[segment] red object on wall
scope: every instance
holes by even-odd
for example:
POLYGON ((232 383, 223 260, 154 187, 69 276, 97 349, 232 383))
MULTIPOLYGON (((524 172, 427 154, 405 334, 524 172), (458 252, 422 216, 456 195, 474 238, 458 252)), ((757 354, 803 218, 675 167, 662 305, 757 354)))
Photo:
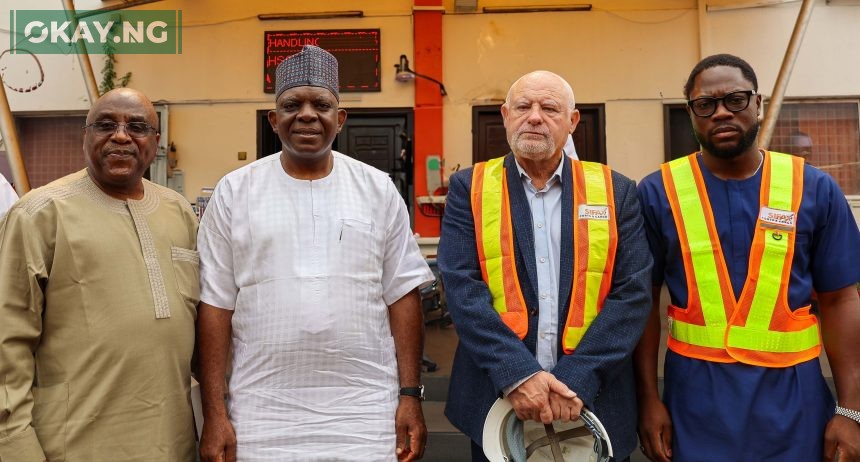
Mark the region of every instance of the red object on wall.
MULTIPOLYGON (((443 121, 442 98, 439 86, 434 82, 424 79, 415 79, 415 91, 414 178, 414 186, 415 196, 424 196, 434 193, 427 190, 426 169, 428 155, 437 155, 443 158, 443 121)), ((442 0, 415 0, 415 7, 439 7, 439 10, 417 10, 413 11, 414 23, 414 60, 415 71, 442 81, 442 0)), ((415 203, 415 231, 423 237, 439 236, 441 219, 437 217, 428 217, 421 213, 419 205, 415 203)))

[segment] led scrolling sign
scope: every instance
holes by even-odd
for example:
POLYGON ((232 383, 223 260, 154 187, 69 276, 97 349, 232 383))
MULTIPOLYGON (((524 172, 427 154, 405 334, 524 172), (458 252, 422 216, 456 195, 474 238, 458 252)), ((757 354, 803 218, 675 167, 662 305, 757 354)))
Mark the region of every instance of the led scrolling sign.
POLYGON ((264 31, 264 92, 275 93, 275 70, 284 59, 300 51, 304 45, 314 45, 325 49, 338 59, 340 92, 380 92, 380 29, 354 29, 349 30, 283 31, 264 31))

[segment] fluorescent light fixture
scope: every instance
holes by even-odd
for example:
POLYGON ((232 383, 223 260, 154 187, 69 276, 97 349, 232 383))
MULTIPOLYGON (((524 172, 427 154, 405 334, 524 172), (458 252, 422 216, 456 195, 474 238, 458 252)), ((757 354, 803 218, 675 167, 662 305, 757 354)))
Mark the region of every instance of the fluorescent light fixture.
POLYGON ((544 12, 558 12, 581 11, 590 11, 592 8, 592 4, 573 4, 575 5, 559 6, 528 6, 506 7, 483 7, 483 13, 521 13, 544 12))
POLYGON ((348 10, 347 11, 317 12, 278 13, 258 14, 258 19, 262 21, 269 20, 293 20, 316 19, 345 18, 359 18, 365 16, 362 10, 348 10))

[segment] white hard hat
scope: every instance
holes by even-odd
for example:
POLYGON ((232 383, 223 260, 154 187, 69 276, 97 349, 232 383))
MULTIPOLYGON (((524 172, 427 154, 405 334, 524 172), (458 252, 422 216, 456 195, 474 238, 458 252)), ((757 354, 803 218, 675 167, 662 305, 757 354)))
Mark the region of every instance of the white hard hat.
POLYGON ((510 403, 505 397, 497 400, 488 413, 483 430, 482 446, 486 457, 492 462, 527 462, 547 461, 556 462, 607 462, 613 455, 612 447, 607 432, 597 417, 586 408, 582 408, 580 419, 570 422, 556 421, 548 425, 533 421, 524 422, 518 419, 510 403))

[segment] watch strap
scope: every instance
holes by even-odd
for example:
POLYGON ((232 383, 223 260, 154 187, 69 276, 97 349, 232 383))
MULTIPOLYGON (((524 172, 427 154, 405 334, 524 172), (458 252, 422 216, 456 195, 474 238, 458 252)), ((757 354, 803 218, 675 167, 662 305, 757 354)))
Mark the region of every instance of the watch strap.
POLYGON ((836 407, 835 414, 843 416, 855 421, 860 425, 860 412, 855 410, 842 407, 837 405, 836 407))
POLYGON ((424 385, 420 385, 416 387, 401 387, 398 393, 402 396, 409 396, 419 398, 420 400, 424 400, 424 385))

